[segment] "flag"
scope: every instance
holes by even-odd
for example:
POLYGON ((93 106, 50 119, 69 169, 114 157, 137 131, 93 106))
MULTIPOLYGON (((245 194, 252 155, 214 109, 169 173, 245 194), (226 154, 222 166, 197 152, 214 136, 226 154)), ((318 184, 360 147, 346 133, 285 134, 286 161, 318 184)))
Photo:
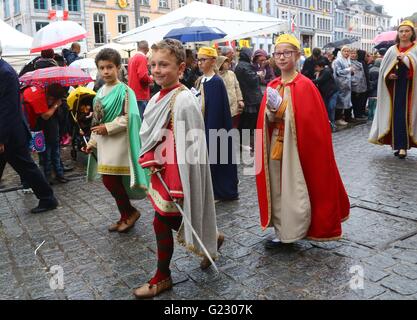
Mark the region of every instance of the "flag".
POLYGON ((297 16, 293 15, 291 17, 291 32, 294 33, 297 26, 296 21, 296 19, 295 21, 296 17, 297 16))
POLYGON ((48 17, 49 20, 55 20, 53 19, 62 20, 68 20, 68 11, 66 10, 49 10, 48 17))

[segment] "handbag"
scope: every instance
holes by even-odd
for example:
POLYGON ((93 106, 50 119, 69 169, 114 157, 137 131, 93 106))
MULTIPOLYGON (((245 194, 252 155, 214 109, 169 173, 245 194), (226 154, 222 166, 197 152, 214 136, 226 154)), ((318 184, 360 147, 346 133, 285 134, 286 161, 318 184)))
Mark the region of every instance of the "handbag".
POLYGON ((41 153, 45 151, 46 150, 46 146, 45 137, 43 131, 31 131, 32 138, 31 139, 29 145, 29 147, 32 152, 41 153))

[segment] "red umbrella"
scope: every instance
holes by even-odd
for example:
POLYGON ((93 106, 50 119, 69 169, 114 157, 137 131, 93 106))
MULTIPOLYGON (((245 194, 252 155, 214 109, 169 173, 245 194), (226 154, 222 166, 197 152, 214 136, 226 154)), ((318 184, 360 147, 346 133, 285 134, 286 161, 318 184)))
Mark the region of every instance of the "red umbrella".
POLYGON ((382 42, 390 42, 395 41, 398 33, 396 32, 398 31, 387 31, 389 32, 384 32, 376 36, 374 40, 372 41, 376 44, 378 44, 382 42))
POLYGON ((94 81, 91 77, 81 69, 76 67, 48 67, 50 68, 39 69, 32 72, 27 73, 18 79, 24 84, 30 86, 35 86, 46 87, 54 83, 62 84, 60 85, 64 86, 68 86, 81 85, 94 81))

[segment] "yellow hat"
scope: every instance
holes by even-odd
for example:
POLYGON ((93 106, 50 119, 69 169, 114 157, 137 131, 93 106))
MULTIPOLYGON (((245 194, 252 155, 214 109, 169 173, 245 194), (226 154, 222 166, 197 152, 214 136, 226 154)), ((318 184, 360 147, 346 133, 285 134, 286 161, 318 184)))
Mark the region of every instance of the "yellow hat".
POLYGON ((211 57, 216 57, 218 56, 217 51, 215 48, 207 47, 201 47, 198 52, 198 56, 203 55, 211 57))
POLYGON ((277 39, 275 45, 286 43, 286 44, 290 44, 294 46, 298 49, 300 50, 301 49, 301 45, 297 38, 294 36, 290 34, 281 34, 277 39))
POLYGON ((404 20, 404 22, 403 20, 399 26, 399 28, 405 26, 412 27, 410 28, 415 28, 414 23, 412 21, 408 20, 404 20))

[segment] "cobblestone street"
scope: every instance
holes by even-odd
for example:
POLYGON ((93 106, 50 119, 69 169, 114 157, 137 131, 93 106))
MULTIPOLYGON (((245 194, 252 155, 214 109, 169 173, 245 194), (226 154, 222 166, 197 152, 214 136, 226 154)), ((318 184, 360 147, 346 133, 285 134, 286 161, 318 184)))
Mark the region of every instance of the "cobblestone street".
MULTIPOLYGON (((274 236, 272 230, 261 231, 254 176, 240 176, 240 201, 217 204, 218 227, 227 236, 217 263, 221 274, 216 274, 213 268, 202 272, 199 267, 200 260, 188 253, 176 242, 172 266, 174 288, 155 299, 381 299, 417 299, 417 151, 413 150, 405 161, 394 157, 389 147, 379 147, 367 143, 369 124, 334 133, 334 144, 338 165, 351 201, 351 217, 344 225, 344 236, 342 241, 322 243, 302 241, 273 250, 264 249, 264 241, 274 236), (351 289, 351 278, 364 273, 363 290, 359 281, 357 290, 351 289)), ((0 193, 0 299, 133 299, 132 289, 149 280, 156 266, 156 245, 152 227, 153 211, 148 199, 134 203, 143 213, 135 228, 126 234, 109 234, 107 226, 118 218, 117 206, 100 181, 90 184, 84 182, 81 169, 77 168, 70 176, 71 180, 68 184, 53 186, 60 203, 59 209, 44 214, 34 215, 27 212, 38 203, 33 195, 24 195, 21 190, 0 193), (64 290, 51 290, 49 283, 51 275, 46 271, 54 265, 62 266, 64 274, 64 290), (44 242, 35 255, 35 249, 44 242)), ((3 190, 18 185, 18 177, 7 167, 3 190)))

